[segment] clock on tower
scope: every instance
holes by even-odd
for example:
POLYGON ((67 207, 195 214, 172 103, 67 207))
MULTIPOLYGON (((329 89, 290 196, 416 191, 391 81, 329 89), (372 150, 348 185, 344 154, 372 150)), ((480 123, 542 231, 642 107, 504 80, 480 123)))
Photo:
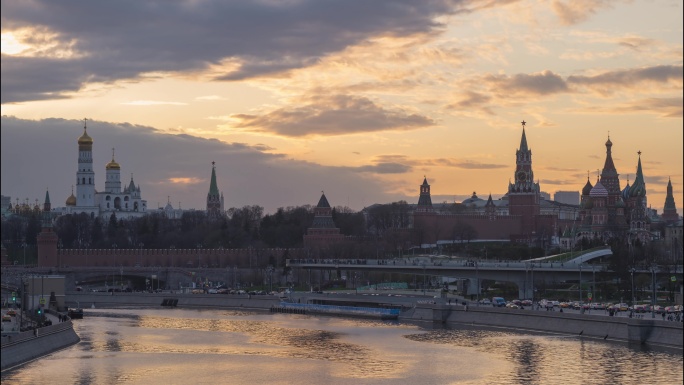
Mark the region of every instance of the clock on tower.
POLYGON ((527 174, 526 172, 521 170, 522 171, 518 171, 517 176, 518 181, 520 181, 522 182, 527 180, 527 174))

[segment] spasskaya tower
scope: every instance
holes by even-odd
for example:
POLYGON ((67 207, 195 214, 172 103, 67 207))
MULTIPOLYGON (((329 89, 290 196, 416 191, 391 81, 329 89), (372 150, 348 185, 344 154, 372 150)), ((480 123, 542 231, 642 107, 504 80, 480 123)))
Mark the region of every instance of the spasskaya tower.
POLYGON ((525 130, 526 121, 521 122, 523 130, 519 149, 516 152, 516 168, 514 176, 514 183, 509 182, 508 190, 509 208, 509 214, 521 216, 521 233, 518 238, 531 239, 536 226, 536 216, 540 215, 540 190, 539 183, 534 183, 534 176, 532 168, 532 151, 528 147, 525 130))

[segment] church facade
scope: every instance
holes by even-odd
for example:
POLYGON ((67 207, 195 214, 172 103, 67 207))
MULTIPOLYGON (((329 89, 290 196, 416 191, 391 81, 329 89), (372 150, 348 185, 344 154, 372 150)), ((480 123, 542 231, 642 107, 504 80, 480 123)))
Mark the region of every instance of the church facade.
POLYGON ((147 214, 147 201, 142 199, 140 186, 135 184, 132 173, 130 182, 122 188, 121 175, 121 166, 115 161, 113 148, 112 150, 112 159, 105 167, 105 187, 103 191, 97 191, 95 187, 96 174, 93 165, 93 148, 94 140, 87 134, 87 125, 84 123, 83 134, 78 139, 78 161, 76 175, 76 188, 66 200, 65 207, 54 210, 61 214, 76 214, 85 213, 93 217, 109 218, 114 213, 118 219, 126 219, 140 217, 147 214))

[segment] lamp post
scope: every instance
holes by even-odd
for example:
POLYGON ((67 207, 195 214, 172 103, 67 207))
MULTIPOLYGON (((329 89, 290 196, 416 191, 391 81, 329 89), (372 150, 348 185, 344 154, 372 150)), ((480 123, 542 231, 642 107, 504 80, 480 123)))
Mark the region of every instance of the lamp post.
POLYGON ((90 265, 89 264, 89 252, 88 250, 89 244, 88 242, 84 242, 83 245, 86 251, 85 250, 86 258, 86 266, 90 265))
POLYGON ((201 267, 201 259, 200 249, 204 246, 200 243, 199 242, 196 246, 198 251, 197 253, 198 257, 198 268, 201 267))
POLYGON ((479 295, 480 291, 479 274, 479 260, 477 260, 475 261, 476 273, 476 286, 477 284, 476 291, 476 298, 477 302, 476 303, 478 307, 479 305, 479 295))
POLYGON ((657 265, 653 264, 652 266, 651 264, 652 280, 652 297, 651 301, 652 305, 651 308, 652 318, 655 318, 655 314, 656 296, 657 292, 656 291, 656 273, 657 265))
POLYGON ((171 256, 171 267, 174 267, 174 262, 175 250, 175 246, 173 245, 172 244, 169 248, 169 249, 171 256))
POLYGON ((632 305, 633 308, 635 304, 634 281, 634 274, 636 270, 633 266, 630 270, 631 278, 631 293, 632 301, 631 299, 632 305))
POLYGON ((579 266, 579 299, 580 305, 583 301, 582 300, 582 265, 580 261, 579 266))
POLYGON ((423 295, 427 294, 426 293, 426 266, 425 262, 422 263, 423 271, 423 275, 424 279, 423 286, 423 295))
POLYGON ((142 249, 144 245, 141 241, 138 245, 140 249, 139 258, 138 267, 142 267, 142 249))
POLYGON ((272 274, 274 270, 274 267, 270 265, 266 268, 266 271, 269 275, 269 285, 270 289, 269 292, 272 292, 272 274))
POLYGON ((112 248, 114 251, 114 267, 118 266, 117 265, 117 254, 116 250, 117 248, 117 244, 115 243, 112 244, 112 248))
POLYGON ((595 278, 595 267, 596 266, 592 265, 592 286, 591 291, 592 289, 591 296, 593 298, 594 298, 596 293, 595 278))
POLYGON ((24 241, 24 243, 22 243, 23 253, 23 265, 26 266, 26 249, 27 245, 24 241))
POLYGON ((63 244, 61 238, 58 242, 58 271, 62 266, 61 260, 63 244))

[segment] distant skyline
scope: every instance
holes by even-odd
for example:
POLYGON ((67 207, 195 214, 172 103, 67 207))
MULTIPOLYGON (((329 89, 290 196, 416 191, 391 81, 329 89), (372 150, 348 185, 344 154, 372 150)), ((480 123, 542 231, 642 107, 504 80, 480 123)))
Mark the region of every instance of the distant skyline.
POLYGON ((476 191, 479 197, 502 197, 513 174, 524 119, 536 178, 545 192, 580 191, 589 173, 593 185, 605 158, 605 142, 609 134, 622 187, 634 177, 640 150, 650 206, 662 213, 668 180, 671 176, 679 215, 683 213, 683 10, 681 1, 456 1, 442 0, 420 1, 160 1, 130 2, 34 0, 2 3, 2 135, 1 193, 18 199, 42 200, 47 187, 54 206, 63 206, 75 181, 77 145, 85 117, 94 142, 95 189, 104 190, 105 166, 114 147, 124 183, 133 175, 150 210, 165 205, 169 196, 173 207, 204 209, 212 162, 216 162, 219 189, 224 193, 226 208, 260 204, 270 213, 283 206, 315 205, 324 190, 332 205, 356 208, 403 199, 415 204, 424 175, 432 187, 433 202, 460 202, 476 191))

